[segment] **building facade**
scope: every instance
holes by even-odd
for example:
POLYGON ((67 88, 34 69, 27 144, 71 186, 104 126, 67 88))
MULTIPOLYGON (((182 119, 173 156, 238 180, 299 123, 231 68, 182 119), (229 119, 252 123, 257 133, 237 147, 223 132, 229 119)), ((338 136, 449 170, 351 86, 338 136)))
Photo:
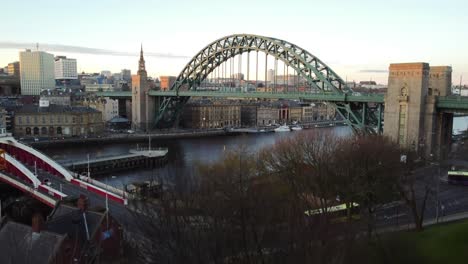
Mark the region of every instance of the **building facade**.
POLYGON ((278 109, 277 107, 269 106, 259 106, 257 109, 257 126, 263 126, 274 125, 279 123, 279 114, 278 109))
POLYGON ((14 128, 13 132, 16 137, 66 137, 81 136, 96 135, 102 133, 104 128, 101 112, 89 107, 75 107, 56 105, 50 105, 42 100, 41 106, 33 105, 25 105, 16 111, 15 116, 14 128))
POLYGON ((246 127, 252 127, 257 125, 257 110, 258 106, 256 105, 242 105, 241 108, 241 126, 246 127))
POLYGON ((78 79, 77 72, 77 63, 76 59, 67 58, 66 56, 57 56, 55 59, 54 67, 55 71, 55 79, 62 80, 78 79))
POLYGON ((185 106, 182 117, 184 126, 187 127, 198 129, 224 128, 227 127, 239 127, 241 119, 241 109, 240 105, 222 104, 214 104, 210 102, 199 102, 195 103, 190 103, 185 106))
POLYGON ((121 71, 121 75, 122 79, 128 82, 131 82, 131 70, 129 69, 122 69, 121 71))
POLYGON ((17 62, 13 62, 8 64, 8 75, 17 77, 18 79, 20 76, 20 64, 17 60, 17 62))
POLYGON ((41 51, 32 51, 28 49, 26 51, 22 51, 19 55, 20 59, 20 71, 21 93, 23 95, 39 95, 42 90, 51 89, 55 89, 54 62, 54 55, 41 51))
POLYGON ((45 100, 49 102, 49 104, 59 105, 66 106, 71 106, 71 94, 69 93, 54 90, 52 91, 45 91, 41 92, 40 98, 41 100, 45 100))
POLYGON ((119 116, 119 103, 118 99, 112 99, 108 97, 103 97, 105 98, 98 98, 88 99, 83 102, 83 106, 88 106, 97 110, 101 112, 102 114, 102 118, 103 122, 107 122, 114 118, 119 116))
POLYGON ((169 90, 172 86, 176 80, 178 78, 175 76, 160 76, 160 89, 163 91, 169 90))
POLYGON ((115 91, 115 86, 112 84, 85 84, 84 87, 85 91, 87 92, 91 92, 108 91, 115 91))

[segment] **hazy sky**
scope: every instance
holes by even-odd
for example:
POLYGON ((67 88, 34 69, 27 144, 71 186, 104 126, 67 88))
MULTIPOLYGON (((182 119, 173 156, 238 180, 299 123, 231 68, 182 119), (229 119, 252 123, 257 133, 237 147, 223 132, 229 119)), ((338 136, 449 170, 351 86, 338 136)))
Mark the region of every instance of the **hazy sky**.
POLYGON ((294 0, 275 1, 249 0, 224 1, 220 0, 167 0, 163 1, 125 0, 74 1, 54 0, 17 0, 1 2, 2 26, 0 33, 0 67, 19 59, 18 52, 25 48, 33 48, 37 41, 39 48, 57 55, 64 55, 78 59, 78 71, 97 72, 104 70, 118 71, 126 67, 136 72, 140 42, 144 46, 147 69, 150 76, 177 75, 191 57, 213 40, 235 33, 250 33, 284 39, 306 49, 331 67, 344 79, 360 81, 372 79, 386 84, 388 64, 395 62, 428 62, 432 65, 453 65, 453 82, 458 83, 460 75, 464 75, 464 83, 468 83, 468 0, 447 0, 443 1, 395 0, 389 1, 369 0, 310 0, 306 1, 294 0))

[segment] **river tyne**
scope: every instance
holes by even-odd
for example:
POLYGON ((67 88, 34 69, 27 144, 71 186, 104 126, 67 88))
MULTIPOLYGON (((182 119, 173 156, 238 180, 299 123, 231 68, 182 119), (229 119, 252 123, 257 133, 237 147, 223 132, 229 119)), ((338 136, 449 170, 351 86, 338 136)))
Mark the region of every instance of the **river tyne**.
MULTIPOLYGON (((158 180, 162 178, 168 181, 172 181, 178 178, 179 180, 191 175, 197 163, 205 164, 219 160, 225 151, 238 149, 241 146, 246 146, 248 151, 254 153, 265 147, 270 146, 283 138, 293 136, 298 132, 283 132, 281 133, 264 133, 193 138, 157 140, 151 140, 151 146, 168 148, 168 163, 164 166, 152 169, 143 169, 114 173, 110 175, 100 177, 100 181, 108 181, 109 184, 119 188, 126 184, 150 180, 158 180)), ((136 143, 114 143, 101 145, 89 144, 83 144, 65 148, 58 146, 50 147, 41 150, 57 161, 86 160, 89 153, 90 158, 124 154, 128 153, 130 149, 138 148, 136 143)), ((302 133, 312 133, 317 129, 319 129, 326 133, 333 133, 339 136, 344 136, 352 134, 350 128, 343 126, 334 127, 318 128, 302 131, 302 133)), ((468 117, 456 117, 454 121, 454 133, 467 129, 468 123, 468 117)), ((149 142, 139 142, 139 146, 147 147, 149 142)))

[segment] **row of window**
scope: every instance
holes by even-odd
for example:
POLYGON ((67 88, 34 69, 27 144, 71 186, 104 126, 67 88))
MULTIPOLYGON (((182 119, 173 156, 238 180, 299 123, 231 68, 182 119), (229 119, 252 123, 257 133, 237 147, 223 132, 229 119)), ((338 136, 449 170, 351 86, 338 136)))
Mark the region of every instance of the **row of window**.
MULTIPOLYGON (((18 124, 23 124, 24 121, 25 123, 26 124, 39 124, 39 121, 41 121, 41 124, 52 124, 56 121, 59 125, 62 121, 65 123, 69 123, 70 119, 69 118, 69 116, 63 116, 65 117, 52 115, 48 117, 43 115, 40 119, 38 115, 33 117, 27 116, 24 119, 22 116, 18 116, 17 119, 18 124), (46 123, 48 119, 49 123, 46 123)), ((84 120, 83 116, 79 116, 78 118, 74 116, 71 119, 71 121, 73 124, 77 122, 83 124, 84 120)), ((100 121, 100 118, 97 116, 93 117, 95 118, 91 118, 91 121, 100 121)))
MULTIPOLYGON (((50 126, 48 130, 47 127, 43 127, 39 129, 39 127, 29 128, 31 127, 26 127, 25 132, 26 135, 62 135, 62 128, 60 127, 55 128, 50 126)), ((20 132, 24 131, 23 130, 23 128, 19 128, 20 132)))

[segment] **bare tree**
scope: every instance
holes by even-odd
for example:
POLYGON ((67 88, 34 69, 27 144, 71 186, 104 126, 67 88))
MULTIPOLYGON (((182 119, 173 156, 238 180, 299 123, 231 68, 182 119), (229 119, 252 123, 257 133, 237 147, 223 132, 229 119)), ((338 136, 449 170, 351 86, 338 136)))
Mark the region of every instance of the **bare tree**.
POLYGON ((407 205, 413 217, 414 224, 417 231, 423 230, 423 223, 427 200, 432 192, 432 182, 429 178, 422 176, 418 176, 414 171, 418 165, 415 162, 417 154, 411 150, 403 150, 405 157, 402 161, 402 166, 396 186, 401 198, 407 205))

